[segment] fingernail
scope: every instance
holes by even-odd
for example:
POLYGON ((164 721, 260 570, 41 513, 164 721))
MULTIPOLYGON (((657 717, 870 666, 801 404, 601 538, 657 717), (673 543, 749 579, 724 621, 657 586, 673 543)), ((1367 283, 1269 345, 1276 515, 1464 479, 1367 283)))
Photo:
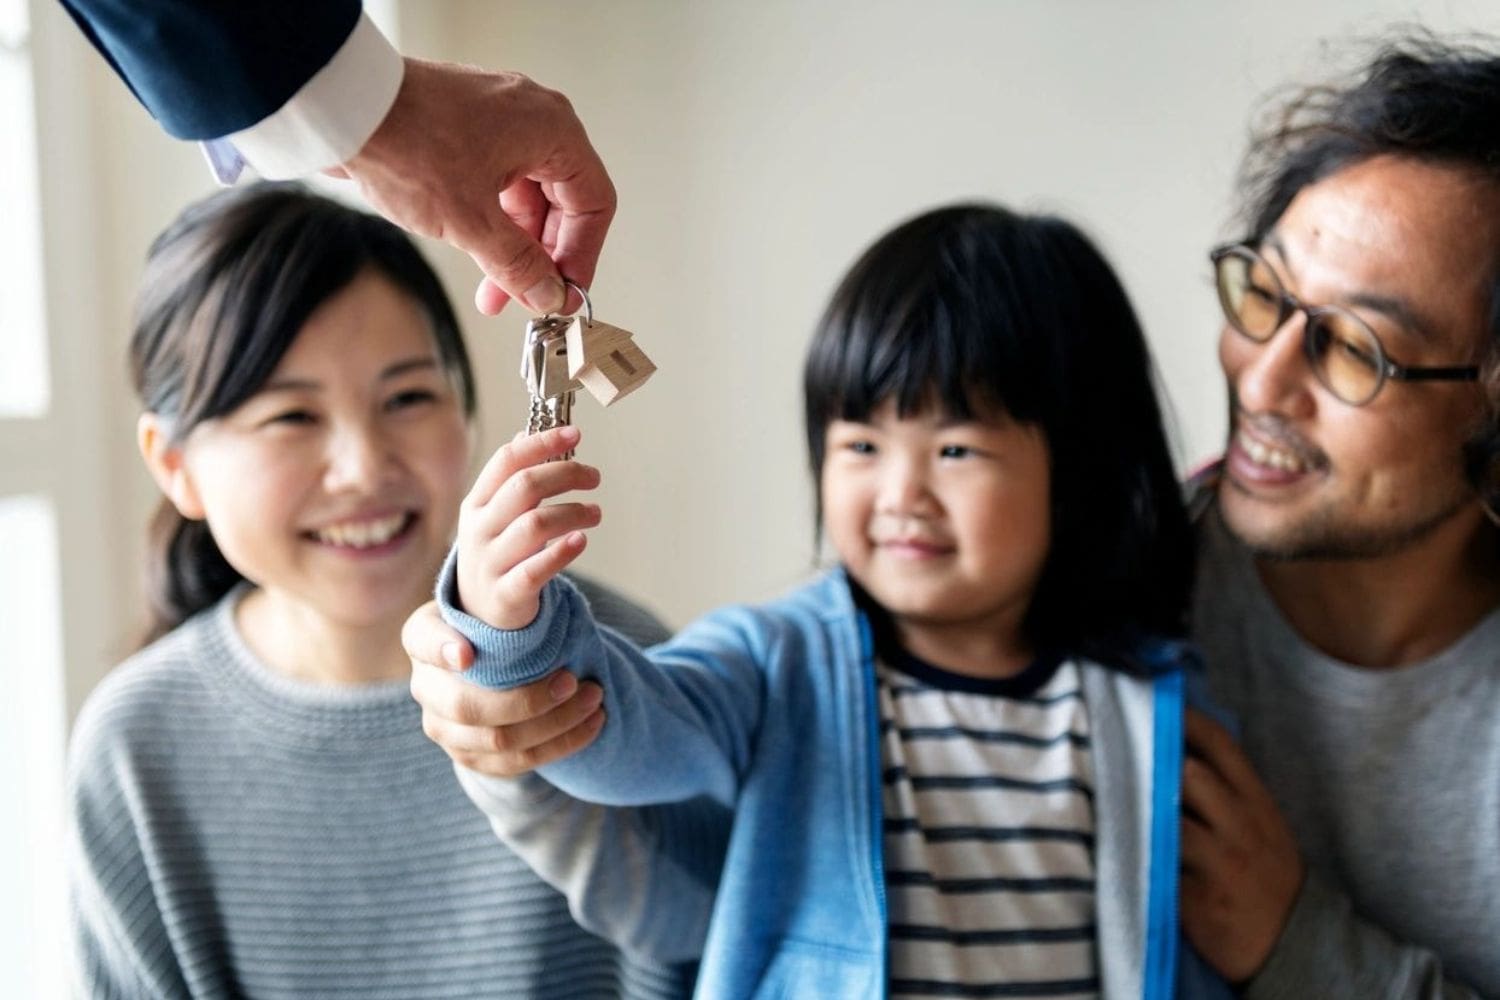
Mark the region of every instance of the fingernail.
POLYGON ((581 432, 579 428, 573 425, 566 425, 558 429, 558 435, 561 441, 566 444, 576 444, 579 440, 581 436, 581 432))
POLYGON ((592 708, 602 703, 603 699, 603 691, 599 686, 591 684, 586 686, 580 697, 582 705, 586 708, 592 708))
POLYGON ((539 312, 552 313, 561 311, 565 303, 566 293, 563 285, 557 278, 546 278, 527 289, 523 297, 528 306, 534 311, 539 312))
POLYGON ((450 642, 442 645, 441 650, 441 654, 445 663, 454 668, 462 668, 462 648, 458 643, 450 642))
POLYGON ((557 674, 549 685, 548 690, 554 701, 559 702, 570 696, 576 689, 578 681, 569 673, 564 671, 557 674))

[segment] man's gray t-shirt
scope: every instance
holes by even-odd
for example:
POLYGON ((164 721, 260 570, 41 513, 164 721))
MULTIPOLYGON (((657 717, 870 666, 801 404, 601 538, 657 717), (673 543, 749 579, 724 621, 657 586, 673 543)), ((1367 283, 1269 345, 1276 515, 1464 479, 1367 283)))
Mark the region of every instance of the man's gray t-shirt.
POLYGON ((1272 604, 1246 551, 1231 539, 1213 507, 1200 520, 1199 576, 1194 607, 1194 632, 1206 659, 1212 695, 1238 717, 1241 743, 1282 807, 1311 873, 1276 950, 1250 989, 1248 996, 1343 998, 1500 996, 1500 611, 1493 612, 1450 648, 1427 660, 1392 670, 1363 669, 1334 660, 1304 643, 1272 604))

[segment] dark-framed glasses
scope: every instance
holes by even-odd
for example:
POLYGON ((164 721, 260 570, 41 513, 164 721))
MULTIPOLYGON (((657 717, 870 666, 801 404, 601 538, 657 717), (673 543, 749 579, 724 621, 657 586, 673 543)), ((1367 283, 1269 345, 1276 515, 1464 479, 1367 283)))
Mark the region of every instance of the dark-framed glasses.
POLYGON ((1372 328, 1356 314, 1339 306, 1308 306, 1286 290, 1269 263, 1249 244, 1237 243, 1217 247, 1209 253, 1215 269, 1217 293, 1226 320, 1235 331, 1256 343, 1267 343, 1295 312, 1305 313, 1303 349, 1313 373, 1320 383, 1339 399, 1356 407, 1371 402, 1388 379, 1402 381, 1476 381, 1480 370, 1474 366, 1426 367, 1401 365, 1390 359, 1372 328))

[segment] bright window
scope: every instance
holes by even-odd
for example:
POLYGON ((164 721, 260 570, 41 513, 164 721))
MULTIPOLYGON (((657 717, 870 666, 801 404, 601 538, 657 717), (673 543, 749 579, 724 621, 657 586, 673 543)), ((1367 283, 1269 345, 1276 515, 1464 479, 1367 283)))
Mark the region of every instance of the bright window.
POLYGON ((0 700, 0 791, 11 814, 0 830, 0 997, 61 997, 67 995, 64 929, 66 899, 61 852, 64 803, 63 746, 59 736, 64 728, 56 530, 51 506, 43 496, 0 497, 0 645, 8 661, 3 670, 5 694, 0 700))
POLYGON ((0 670, 5 692, 0 698, 0 857, 0 997, 67 996, 66 899, 63 869, 65 699, 64 695, 57 530, 48 457, 51 400, 43 294, 37 143, 27 0, 0 0, 0 446, 0 645, 8 661, 0 670))
POLYGON ((0 336, 0 417, 36 417, 46 412, 49 402, 47 359, 42 299, 40 223, 36 172, 37 166, 31 71, 27 47, 28 21, 25 0, 0 0, 0 137, 0 221, 0 336))

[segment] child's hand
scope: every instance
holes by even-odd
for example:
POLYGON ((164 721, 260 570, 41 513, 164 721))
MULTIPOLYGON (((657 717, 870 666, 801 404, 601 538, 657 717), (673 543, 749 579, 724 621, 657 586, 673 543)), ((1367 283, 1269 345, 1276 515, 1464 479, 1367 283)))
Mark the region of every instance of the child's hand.
POLYGON ((581 436, 576 428, 568 426, 529 436, 520 436, 497 451, 484 467, 461 507, 457 535, 457 580, 460 604, 467 613, 501 630, 529 626, 539 611, 539 594, 546 583, 582 553, 586 542, 582 529, 598 525, 601 515, 598 505, 575 502, 542 505, 545 500, 575 490, 588 490, 599 486, 599 471, 575 461, 547 461, 575 447, 581 436))

